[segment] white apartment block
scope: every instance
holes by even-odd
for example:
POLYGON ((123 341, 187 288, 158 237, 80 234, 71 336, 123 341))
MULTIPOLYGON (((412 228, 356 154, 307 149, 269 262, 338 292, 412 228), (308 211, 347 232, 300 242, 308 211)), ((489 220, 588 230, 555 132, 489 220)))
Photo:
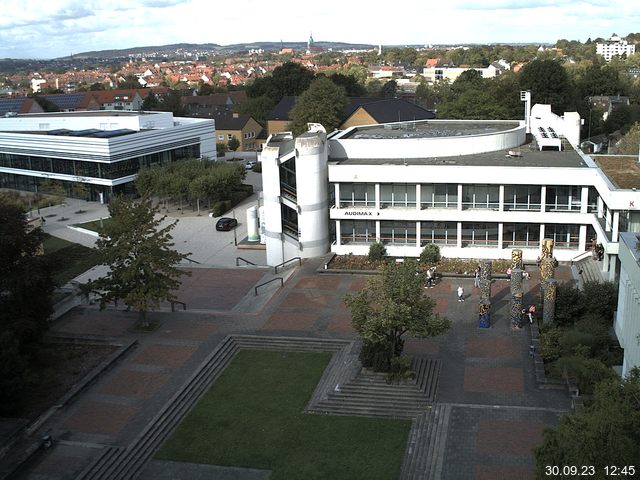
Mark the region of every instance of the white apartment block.
POLYGON ((635 44, 631 44, 617 36, 611 37, 603 43, 597 43, 596 48, 596 53, 604 57, 606 61, 610 61, 615 56, 621 56, 626 53, 626 57, 635 54, 635 44))

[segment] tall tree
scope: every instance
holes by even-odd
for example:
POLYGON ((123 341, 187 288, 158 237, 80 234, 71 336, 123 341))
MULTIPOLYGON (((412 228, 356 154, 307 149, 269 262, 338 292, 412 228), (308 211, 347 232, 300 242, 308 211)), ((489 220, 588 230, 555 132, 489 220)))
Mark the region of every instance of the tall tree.
MULTIPOLYGON (((416 261, 406 261, 402 263, 388 263, 383 269, 382 274, 369 280, 365 288, 358 293, 346 295, 345 302, 352 312, 352 324, 364 341, 363 352, 374 350, 380 353, 384 358, 377 366, 383 369, 390 369, 393 359, 401 355, 404 344, 403 335, 408 333, 416 337, 432 337, 445 333, 450 327, 450 321, 434 312, 435 301, 424 294, 425 275, 418 272, 416 261)), ((366 366, 366 359, 360 356, 366 366)))
POLYGON ((558 114, 575 109, 574 89, 567 73, 563 66, 558 61, 552 60, 535 60, 524 66, 520 73, 520 84, 522 90, 530 90, 532 94, 532 103, 550 104, 553 110, 558 114))
POLYGON ((548 478, 547 465, 576 465, 593 466, 598 474, 593 478, 605 478, 605 468, 615 466, 616 472, 620 476, 622 467, 633 465, 635 470, 631 473, 625 469, 624 477, 635 478, 639 473, 638 459, 640 459, 640 371, 636 367, 625 379, 613 378, 599 384, 596 388, 592 403, 581 412, 564 416, 557 427, 545 430, 543 442, 535 451, 536 463, 536 478, 548 478))
POLYGON ((325 77, 320 77, 313 81, 308 90, 298 97, 290 115, 292 132, 297 135, 306 132, 306 123, 321 123, 328 133, 339 127, 347 101, 345 90, 325 77))
POLYGON ((147 312, 159 307, 161 302, 177 300, 174 291, 180 286, 180 277, 188 273, 178 268, 177 264, 190 255, 179 253, 173 249, 171 230, 175 227, 177 220, 164 227, 160 227, 166 217, 156 218, 158 209, 153 206, 151 200, 144 198, 138 201, 117 197, 109 205, 109 211, 112 221, 102 227, 96 246, 102 264, 109 266, 110 270, 105 276, 90 282, 85 287, 85 291, 94 293, 98 296, 101 308, 105 308, 107 303, 121 299, 130 307, 139 312, 142 326, 148 326, 147 312))

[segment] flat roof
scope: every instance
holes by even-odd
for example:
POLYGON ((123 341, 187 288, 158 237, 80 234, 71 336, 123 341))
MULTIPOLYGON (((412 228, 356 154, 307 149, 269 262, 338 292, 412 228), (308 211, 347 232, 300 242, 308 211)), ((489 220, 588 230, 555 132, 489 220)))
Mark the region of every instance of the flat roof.
POLYGON ((611 181, 617 188, 624 189, 640 188, 640 162, 638 156, 594 155, 590 155, 593 159, 611 181))
POLYGON ((553 149, 538 150, 529 139, 525 144, 513 149, 446 157, 403 158, 399 157, 386 159, 348 158, 329 158, 329 161, 335 164, 366 165, 438 165, 451 166, 455 165, 466 166, 494 166, 515 167, 519 166, 532 167, 557 167, 572 168, 581 167, 588 168, 588 166, 580 155, 572 148, 560 151, 553 149), (514 153, 521 156, 510 155, 510 152, 514 153))
POLYGON ((49 112, 37 113, 19 114, 18 117, 71 117, 75 116, 88 117, 100 117, 107 116, 111 117, 116 116, 137 116, 152 115, 165 112, 128 111, 125 110, 89 110, 85 111, 61 112, 49 112))
POLYGON ((390 139, 413 138, 434 138, 467 136, 474 135, 491 134, 511 130, 519 127, 520 123, 516 121, 501 121, 479 120, 464 121, 446 120, 421 120, 416 122, 411 121, 367 126, 357 126, 339 139, 390 139))

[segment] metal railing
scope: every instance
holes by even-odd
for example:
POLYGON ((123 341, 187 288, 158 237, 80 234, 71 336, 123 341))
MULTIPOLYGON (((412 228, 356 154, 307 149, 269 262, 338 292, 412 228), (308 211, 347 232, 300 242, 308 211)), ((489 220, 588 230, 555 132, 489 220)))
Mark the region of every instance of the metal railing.
POLYGON ((179 301, 172 301, 171 304, 171 311, 174 312, 175 312, 175 304, 179 304, 182 305, 184 311, 185 310, 186 312, 187 306, 186 308, 186 303, 179 301))
POLYGON ((187 257, 184 258, 184 259, 192 263, 199 264, 201 264, 201 262, 199 262, 187 257))
POLYGON ((275 281, 279 280, 281 284, 280 287, 283 287, 283 278, 281 277, 277 277, 258 285, 255 287, 254 288, 254 296, 257 296, 258 292, 257 294, 258 288, 259 288, 268 284, 275 281))
POLYGON ((252 262, 241 257, 236 257, 236 266, 240 266, 239 263, 241 261, 245 262, 245 264, 253 265, 255 266, 256 264, 252 262))
POLYGON ((274 273, 278 274, 278 269, 293 261, 297 260, 299 263, 300 266, 301 264, 301 257, 294 257, 290 259, 285 261, 282 263, 274 267, 274 273))

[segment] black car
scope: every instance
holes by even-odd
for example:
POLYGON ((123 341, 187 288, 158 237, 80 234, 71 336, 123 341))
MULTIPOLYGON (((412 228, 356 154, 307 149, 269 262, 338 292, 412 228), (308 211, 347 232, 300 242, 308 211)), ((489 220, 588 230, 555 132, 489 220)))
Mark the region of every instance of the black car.
POLYGON ((219 231, 229 231, 237 226, 238 222, 235 218, 223 217, 217 221, 216 226, 216 230, 219 231))

